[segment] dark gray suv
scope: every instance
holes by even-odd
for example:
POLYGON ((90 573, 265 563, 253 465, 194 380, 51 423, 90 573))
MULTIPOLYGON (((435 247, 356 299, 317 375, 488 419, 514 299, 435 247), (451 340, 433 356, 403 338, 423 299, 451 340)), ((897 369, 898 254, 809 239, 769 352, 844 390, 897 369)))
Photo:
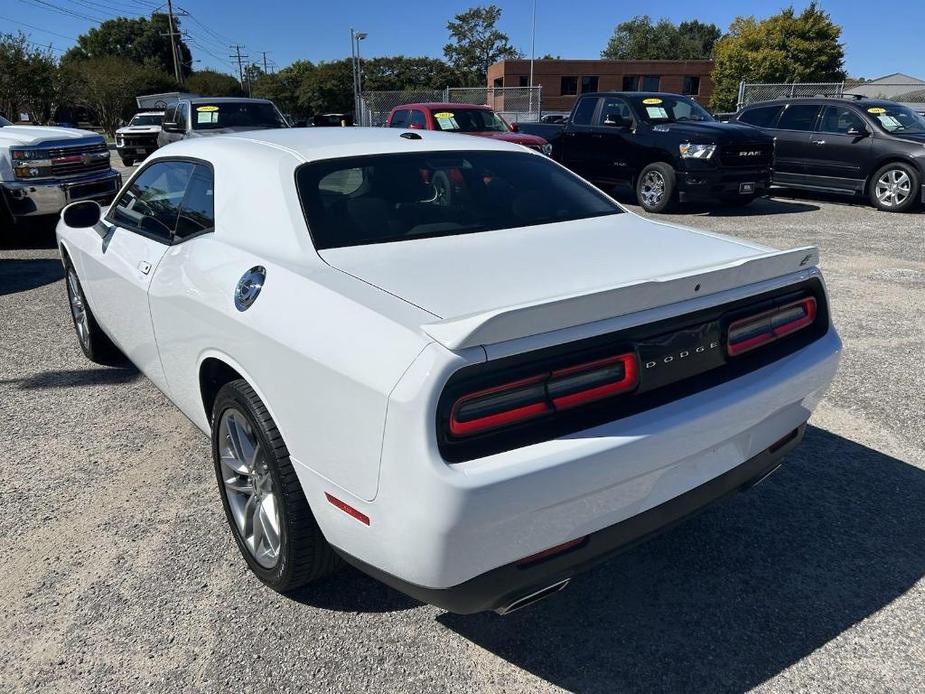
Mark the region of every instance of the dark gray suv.
POLYGON ((873 206, 892 213, 909 211, 925 201, 925 117, 902 105, 891 101, 855 97, 821 98, 787 99, 751 104, 737 113, 733 120, 751 125, 776 138, 772 183, 787 187, 868 197, 873 206))
POLYGON ((289 124, 272 102, 264 99, 232 98, 228 97, 216 98, 201 97, 203 98, 183 99, 166 109, 161 132, 158 137, 158 147, 183 139, 250 130, 273 128, 289 128, 289 124))

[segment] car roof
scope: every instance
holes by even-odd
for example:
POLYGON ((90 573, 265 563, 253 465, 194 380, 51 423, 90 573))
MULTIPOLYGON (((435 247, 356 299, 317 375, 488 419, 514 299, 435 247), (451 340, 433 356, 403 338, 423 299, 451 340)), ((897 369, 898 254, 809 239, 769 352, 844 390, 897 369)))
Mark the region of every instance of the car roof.
POLYGON ((899 105, 897 102, 885 99, 861 97, 860 98, 831 96, 817 96, 813 97, 786 97, 750 103, 743 107, 742 110, 758 107, 794 104, 823 105, 855 105, 860 107, 881 106, 892 106, 899 105))
POLYGON ((215 97, 211 98, 207 97, 196 97, 187 99, 191 103, 206 103, 210 104, 219 103, 237 103, 242 102, 265 103, 273 103, 267 99, 263 99, 243 97, 215 97))
POLYGON ((135 113, 133 117, 143 115, 164 115, 165 111, 163 110, 150 110, 146 111, 140 111, 135 113))
POLYGON ((666 92, 636 91, 600 91, 580 94, 582 96, 605 97, 609 96, 634 97, 657 97, 662 98, 666 97, 692 99, 692 96, 666 92))
POLYGON ((400 105, 393 108, 392 111, 404 109, 420 108, 429 110, 442 109, 446 110, 451 109, 470 109, 491 110, 490 106, 483 104, 455 103, 447 102, 421 102, 419 103, 412 103, 400 105))
POLYGON ((437 131, 381 128, 343 127, 339 128, 286 128, 255 130, 182 140, 159 149, 154 156, 183 156, 198 157, 208 160, 225 160, 234 152, 250 151, 253 156, 273 157, 278 160, 281 153, 287 152, 293 159, 293 167, 305 162, 356 156, 424 151, 451 151, 492 150, 522 152, 527 151, 523 146, 491 138, 478 138, 437 131))

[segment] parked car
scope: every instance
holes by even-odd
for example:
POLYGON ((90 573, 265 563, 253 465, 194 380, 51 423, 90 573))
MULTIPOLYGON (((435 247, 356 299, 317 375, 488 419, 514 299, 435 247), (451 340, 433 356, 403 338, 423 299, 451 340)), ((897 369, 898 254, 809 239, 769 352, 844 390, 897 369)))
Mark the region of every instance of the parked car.
POLYGON ((390 112, 386 122, 386 127, 419 130, 433 130, 474 135, 522 145, 546 154, 550 153, 551 149, 545 139, 520 132, 518 124, 509 124, 489 107, 482 105, 450 103, 421 103, 397 106, 390 112))
POLYGON ((325 114, 317 114, 313 116, 312 123, 314 127, 348 127, 353 125, 353 119, 351 114, 347 113, 329 113, 325 114))
POLYGON ((289 128, 289 124, 272 102, 264 99, 232 98, 202 98, 183 98, 166 109, 161 132, 158 136, 158 146, 162 147, 170 143, 186 139, 260 129, 289 128))
POLYGON ((132 166, 136 161, 140 161, 153 152, 158 148, 158 139, 164 117, 164 111, 147 111, 136 114, 127 125, 116 130, 116 146, 121 159, 125 166, 132 166))
POLYGON ((563 588, 573 575, 732 491, 747 488, 773 471, 801 438, 807 420, 834 375, 840 352, 814 247, 778 251, 750 242, 658 223, 637 216, 545 156, 505 142, 433 132, 326 128, 265 131, 180 142, 149 157, 104 213, 95 203, 75 203, 65 210, 57 231, 75 327, 82 351, 96 362, 120 349, 211 441, 219 491, 236 544, 253 572, 275 590, 289 591, 333 570, 339 557, 410 595, 456 612, 512 611, 563 588), (434 180, 453 181, 451 195, 439 195, 434 180))
POLYGON ((620 185, 634 188, 639 205, 649 212, 669 212, 675 203, 694 200, 720 202, 729 205, 746 205, 768 190, 773 152, 773 139, 745 126, 718 122, 693 99, 675 94, 634 92, 589 93, 579 97, 566 124, 521 124, 521 131, 545 137, 552 146, 552 157, 588 180, 609 191, 620 185))
POLYGON ((738 122, 750 124, 776 139, 776 153, 772 180, 774 184, 794 188, 867 197, 872 205, 882 210, 893 212, 908 212, 925 200, 925 118, 907 107, 890 101, 864 98, 804 98, 755 103, 744 108, 735 117, 738 122))
POLYGON ((559 124, 563 124, 567 122, 570 113, 545 113, 540 119, 540 123, 559 124))
POLYGON ((94 132, 72 128, 16 126, 0 116, 0 232, 11 232, 16 224, 28 218, 56 215, 71 201, 89 199, 108 204, 121 185, 121 175, 110 167, 110 154, 104 138, 94 132))

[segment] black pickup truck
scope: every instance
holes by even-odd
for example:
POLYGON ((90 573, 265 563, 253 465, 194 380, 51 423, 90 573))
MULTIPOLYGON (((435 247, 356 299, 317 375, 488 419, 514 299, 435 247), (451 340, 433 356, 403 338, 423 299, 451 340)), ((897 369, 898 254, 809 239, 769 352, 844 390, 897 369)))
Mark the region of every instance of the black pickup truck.
POLYGON ((676 202, 694 200, 716 201, 729 205, 745 205, 768 190, 774 150, 773 139, 751 126, 718 122, 694 100, 677 94, 632 92, 582 94, 565 124, 518 123, 519 131, 544 137, 553 146, 552 157, 605 191, 627 184, 634 189, 639 203, 646 211, 667 212, 676 202))

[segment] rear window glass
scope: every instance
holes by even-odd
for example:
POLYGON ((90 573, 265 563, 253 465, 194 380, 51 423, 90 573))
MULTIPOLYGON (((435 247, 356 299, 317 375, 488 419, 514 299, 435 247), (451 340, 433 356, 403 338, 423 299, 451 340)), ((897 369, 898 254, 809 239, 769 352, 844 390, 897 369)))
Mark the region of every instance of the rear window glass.
POLYGON ((453 235, 546 224, 622 213, 622 209, 593 187, 543 157, 524 153, 491 151, 449 152, 376 155, 335 159, 302 165, 297 174, 298 190, 316 249, 321 249, 453 235))
POLYGON ((777 127, 782 130, 813 131, 817 117, 821 108, 820 106, 799 104, 797 105, 791 105, 785 110, 781 116, 777 127))
POLYGON ((759 107, 744 111, 737 119, 741 122, 763 128, 773 128, 782 109, 783 105, 759 107))

